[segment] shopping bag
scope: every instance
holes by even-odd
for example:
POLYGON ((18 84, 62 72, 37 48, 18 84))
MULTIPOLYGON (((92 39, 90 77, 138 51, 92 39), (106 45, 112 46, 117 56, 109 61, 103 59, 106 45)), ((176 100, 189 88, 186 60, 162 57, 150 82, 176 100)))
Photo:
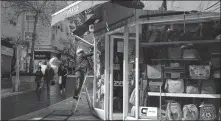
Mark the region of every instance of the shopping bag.
POLYGON ((129 101, 132 105, 135 105, 135 88, 131 94, 129 101))
POLYGON ((63 83, 62 82, 62 76, 59 76, 59 84, 63 83))

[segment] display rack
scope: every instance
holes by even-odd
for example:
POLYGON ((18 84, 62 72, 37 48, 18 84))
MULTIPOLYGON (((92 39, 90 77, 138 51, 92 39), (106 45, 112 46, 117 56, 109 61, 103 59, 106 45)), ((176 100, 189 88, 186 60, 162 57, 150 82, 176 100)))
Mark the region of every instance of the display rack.
POLYGON ((190 41, 177 41, 163 42, 142 42, 140 43, 140 47, 144 47, 157 46, 166 46, 177 45, 190 44, 188 43, 199 44, 209 44, 220 43, 220 40, 194 40, 190 41))
MULTIPOLYGON (((165 77, 165 74, 168 73, 176 72, 180 73, 184 73, 185 75, 186 76, 181 79, 188 80, 197 80, 195 79, 191 79, 190 77, 186 75, 188 71, 187 66, 191 63, 203 63, 203 60, 199 59, 176 59, 158 58, 152 58, 151 61, 154 62, 158 62, 162 65, 161 68, 161 78, 159 79, 151 79, 154 80, 159 80, 163 82, 164 84, 167 77, 165 77), (168 67, 162 66, 170 62, 175 63, 173 62, 185 65, 183 66, 185 67, 168 67)), ((160 112, 162 110, 161 108, 163 97, 178 98, 185 99, 183 98, 196 99, 220 99, 220 94, 197 94, 179 93, 167 93, 163 92, 159 91, 161 92, 148 92, 148 96, 155 97, 159 97, 160 112)), ((149 47, 147 48, 156 47, 167 47, 180 46, 182 45, 191 43, 192 44, 199 45, 199 44, 207 46, 209 44, 220 44, 221 41, 219 40, 194 40, 192 41, 180 41, 162 42, 142 42, 140 43, 140 47, 149 47)), ((218 53, 213 53, 213 55, 221 55, 218 53)), ((206 80, 204 79, 197 79, 199 81, 202 80, 206 80)), ((160 91, 161 90, 162 84, 160 87, 160 91)), ((161 120, 161 117, 160 118, 161 120)))

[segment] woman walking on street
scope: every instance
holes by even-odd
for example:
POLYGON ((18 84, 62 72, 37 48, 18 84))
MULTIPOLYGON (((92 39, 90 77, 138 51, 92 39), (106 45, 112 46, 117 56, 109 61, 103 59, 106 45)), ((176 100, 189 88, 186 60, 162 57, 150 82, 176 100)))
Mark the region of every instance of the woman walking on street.
POLYGON ((38 67, 37 71, 35 73, 35 81, 37 84, 36 92, 37 91, 38 91, 40 87, 41 82, 42 80, 43 74, 41 70, 41 67, 38 67))
POLYGON ((67 68, 63 65, 61 65, 58 73, 59 75, 59 81, 62 81, 58 83, 60 84, 60 92, 63 93, 61 92, 65 91, 66 85, 66 80, 68 73, 68 72, 67 68))

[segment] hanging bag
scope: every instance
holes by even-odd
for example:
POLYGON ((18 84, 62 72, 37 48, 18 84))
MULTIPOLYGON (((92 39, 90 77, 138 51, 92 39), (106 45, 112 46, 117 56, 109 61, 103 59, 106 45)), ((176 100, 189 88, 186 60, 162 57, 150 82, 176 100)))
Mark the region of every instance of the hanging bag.
POLYGON ((157 79, 161 78, 161 65, 147 65, 147 77, 150 79, 157 79))
POLYGON ((131 94, 130 99, 129 100, 130 104, 135 105, 135 88, 134 88, 132 93, 131 94))
POLYGON ((206 104, 202 103, 200 106, 200 120, 208 120, 206 121, 211 120, 215 120, 216 116, 216 109, 214 105, 212 104, 206 104))
POLYGON ((183 120, 197 120, 198 118, 199 113, 197 108, 196 105, 192 104, 187 104, 189 105, 184 105, 183 108, 183 120))
POLYGON ((166 114, 167 120, 181 120, 182 118, 182 112, 181 107, 179 103, 174 101, 170 101, 167 105, 166 114))

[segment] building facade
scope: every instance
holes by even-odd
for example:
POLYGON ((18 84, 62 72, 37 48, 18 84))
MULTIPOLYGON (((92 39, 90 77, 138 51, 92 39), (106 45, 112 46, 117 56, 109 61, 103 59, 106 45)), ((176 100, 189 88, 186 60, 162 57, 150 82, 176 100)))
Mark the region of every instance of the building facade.
MULTIPOLYGON (((54 56, 60 58, 63 52, 64 48, 68 48, 68 44, 58 42, 60 34, 56 37, 53 31, 50 26, 50 24, 46 25, 42 23, 41 19, 39 18, 37 25, 37 37, 35 45, 34 58, 34 73, 36 70, 36 68, 40 61, 41 62, 45 62, 49 60, 50 58, 54 56)), ((31 13, 24 13, 19 16, 17 20, 10 20, 10 19, 13 15, 11 8, 8 8, 4 7, 4 2, 2 2, 1 13, 1 26, 2 32, 1 34, 3 38, 7 37, 15 39, 19 36, 22 40, 28 40, 29 42, 29 48, 24 48, 30 55, 31 49, 32 40, 32 36, 34 25, 34 15, 31 13)), ((51 13, 52 13, 68 5, 69 4, 65 1, 55 1, 54 5, 55 6, 46 12, 51 13)), ((30 56, 27 56, 27 57, 20 60, 20 71, 24 72, 28 72, 29 63, 30 59, 30 56)))

